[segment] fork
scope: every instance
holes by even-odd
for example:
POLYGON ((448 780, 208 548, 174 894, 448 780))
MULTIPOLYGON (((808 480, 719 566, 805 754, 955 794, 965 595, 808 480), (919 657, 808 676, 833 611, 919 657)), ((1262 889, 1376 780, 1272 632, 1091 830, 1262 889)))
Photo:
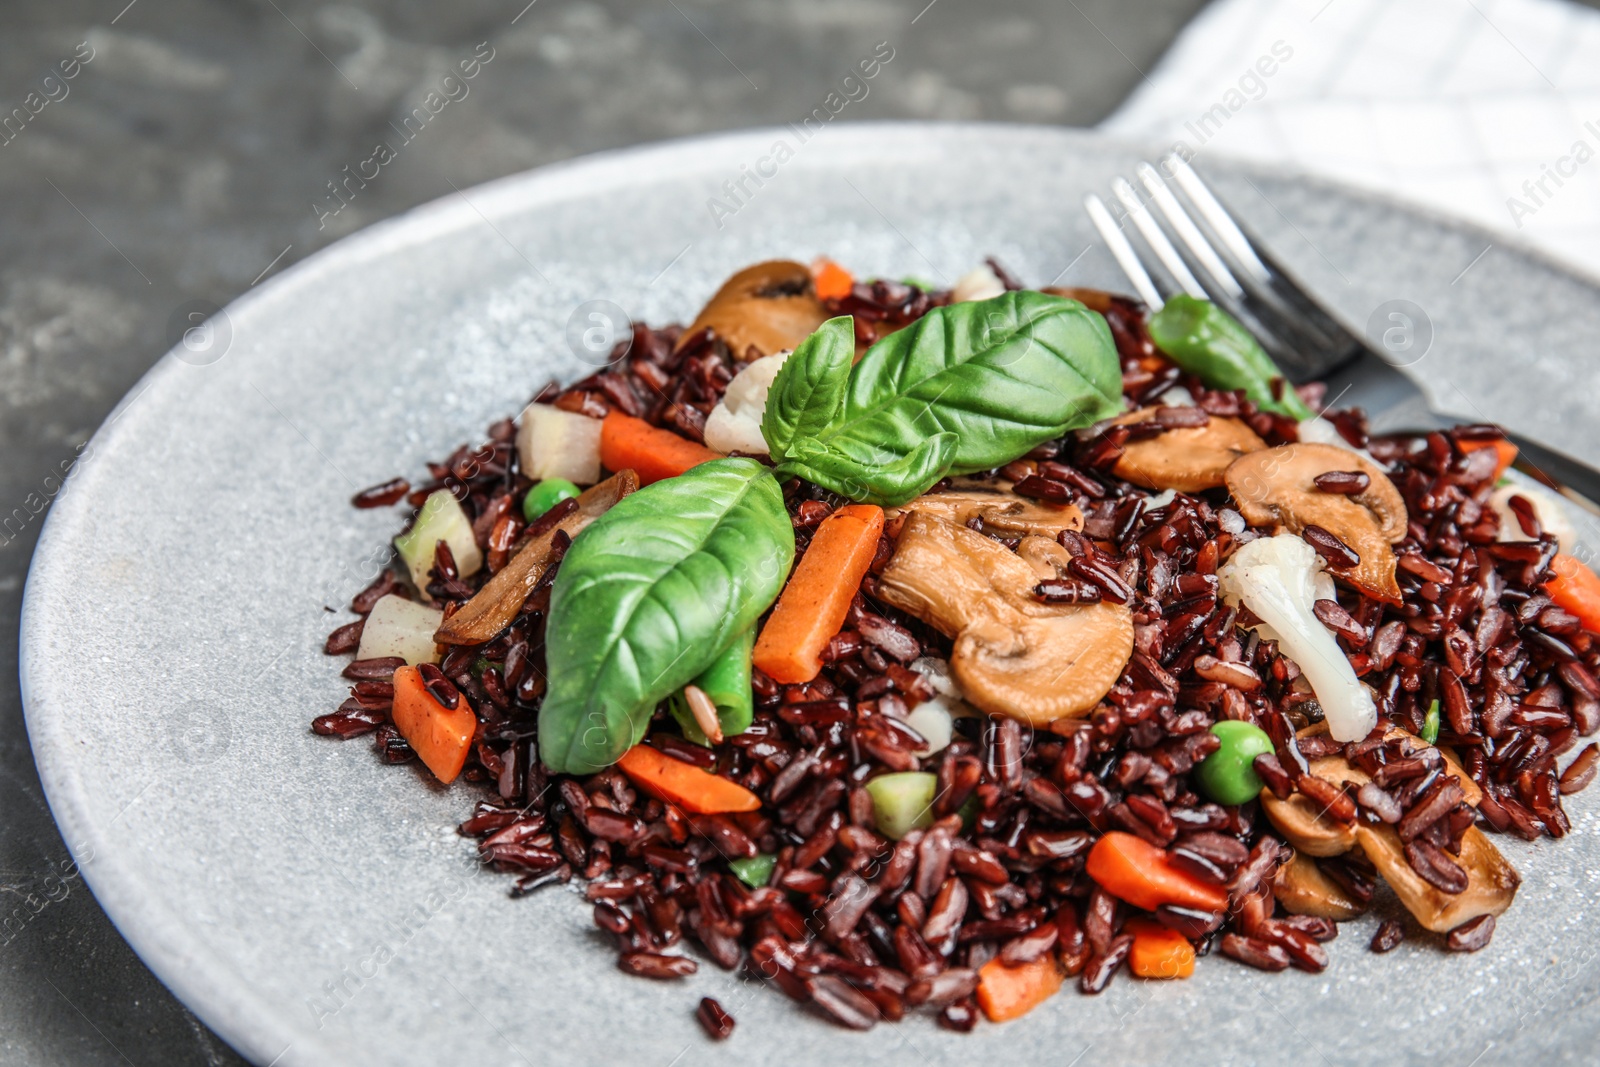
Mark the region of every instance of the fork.
MULTIPOLYGON (((1299 284, 1244 230, 1184 159, 1174 153, 1162 158, 1160 171, 1148 162, 1139 163, 1135 174, 1150 203, 1122 176, 1113 180, 1110 188, 1159 267, 1156 278, 1098 194, 1090 193, 1083 199, 1088 216, 1140 298, 1154 311, 1175 291, 1212 301, 1244 323, 1292 381, 1325 380, 1330 405, 1363 407, 1375 433, 1422 432, 1454 426, 1459 421, 1433 412, 1420 388, 1374 345, 1345 327, 1299 284)), ((1507 438, 1519 447, 1517 467, 1600 516, 1600 471, 1562 453, 1507 431, 1507 438)))

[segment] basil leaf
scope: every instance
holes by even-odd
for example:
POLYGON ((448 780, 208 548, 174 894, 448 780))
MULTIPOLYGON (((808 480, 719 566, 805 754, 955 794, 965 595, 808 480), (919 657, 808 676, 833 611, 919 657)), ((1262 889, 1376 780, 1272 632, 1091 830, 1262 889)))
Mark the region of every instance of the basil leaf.
POLYGON ((929 437, 904 458, 882 465, 864 464, 845 454, 835 452, 813 441, 796 449, 798 454, 783 462, 782 473, 796 475, 850 499, 889 507, 901 505, 921 494, 946 474, 955 458, 958 442, 957 434, 942 432, 929 437))
POLYGON ((853 320, 850 316, 841 316, 827 321, 798 346, 784 364, 779 377, 787 376, 783 390, 773 388, 762 418, 761 431, 773 455, 786 454, 795 441, 812 438, 822 432, 841 409, 855 351, 853 320))
MULTIPOLYGON (((752 654, 757 629, 753 626, 741 635, 705 670, 691 683, 704 691, 716 707, 719 726, 725 737, 743 733, 753 721, 753 696, 751 680, 752 654)), ((686 738, 697 744, 708 745, 709 741, 696 720, 681 690, 672 696, 668 708, 679 724, 686 738)))
POLYGON ((711 461, 626 497, 579 535, 566 554, 555 582, 546 632, 549 688, 539 714, 539 747, 544 764, 555 772, 591 773, 610 765, 642 738, 658 703, 707 670, 768 609, 786 579, 794 556, 793 531, 779 484, 767 467, 751 459, 731 458, 711 461))
POLYGON ((1170 298, 1148 321, 1147 329, 1153 343, 1182 369, 1200 378, 1210 388, 1241 391, 1261 409, 1301 420, 1314 417, 1315 413, 1299 396, 1274 362, 1244 325, 1211 301, 1182 294, 1170 298), (1285 383, 1281 400, 1273 395, 1272 380, 1283 379, 1285 383))
POLYGON ((832 401, 837 363, 818 356, 784 364, 768 397, 776 432, 768 439, 780 473, 799 474, 848 497, 888 504, 903 503, 949 473, 969 473, 1001 466, 1042 442, 1122 410, 1120 364, 1105 320, 1076 301, 1034 291, 1016 291, 991 299, 936 308, 913 324, 875 343, 850 372, 842 408, 832 401), (943 463, 948 444, 929 444, 942 433, 956 436, 947 464, 943 463), (806 436, 784 437, 784 428, 819 427, 806 436))

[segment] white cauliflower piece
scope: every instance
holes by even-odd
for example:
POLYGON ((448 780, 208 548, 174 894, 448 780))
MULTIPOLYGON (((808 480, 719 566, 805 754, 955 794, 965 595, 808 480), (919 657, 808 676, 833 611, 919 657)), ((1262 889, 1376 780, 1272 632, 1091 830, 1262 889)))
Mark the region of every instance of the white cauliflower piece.
POLYGON ((1241 602, 1263 621, 1256 628, 1263 638, 1279 641, 1281 651, 1300 667, 1325 714, 1331 736, 1342 743, 1360 740, 1368 735, 1377 723, 1377 712, 1370 691, 1360 682, 1331 632, 1316 618, 1312 607, 1318 598, 1332 598, 1332 581, 1323 570, 1324 562, 1314 549, 1297 535, 1282 534, 1257 539, 1239 548, 1218 572, 1220 592, 1231 605, 1241 602))
POLYGON ((1004 283, 986 263, 970 271, 958 280, 952 290, 951 297, 953 303, 984 300, 1003 295, 1006 291, 1004 283))
POLYGON ((733 377, 723 397, 708 416, 704 430, 705 443, 711 448, 726 453, 737 451, 754 454, 770 454, 760 428, 770 389, 790 352, 780 352, 754 360, 733 377))
POLYGON ((1492 492, 1488 502, 1499 514, 1498 538, 1502 541, 1529 541, 1509 505, 1510 497, 1520 496, 1528 500, 1544 532, 1555 536, 1563 552, 1573 554, 1578 537, 1559 494, 1531 482, 1518 480, 1497 486, 1492 492))

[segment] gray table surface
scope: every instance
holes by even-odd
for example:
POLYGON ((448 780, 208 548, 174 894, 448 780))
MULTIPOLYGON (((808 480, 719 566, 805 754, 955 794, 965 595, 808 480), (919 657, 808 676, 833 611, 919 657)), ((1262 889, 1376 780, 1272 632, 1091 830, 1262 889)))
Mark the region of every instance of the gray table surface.
POLYGON ((43 88, 52 99, 0 139, 0 529, 0 1021, 0 1064, 234 1064, 243 1062, 165 989, 128 947, 80 881, 56 879, 69 855, 46 808, 29 749, 16 680, 16 628, 27 565, 61 466, 169 344, 169 320, 192 300, 221 304, 343 234, 473 183, 587 152, 682 135, 795 120, 817 106, 857 59, 887 39, 897 57, 844 119, 977 119, 1090 125, 1121 102, 1201 3, 1197 0, 981 3, 977 0, 605 0, 455 0, 448 4, 385 0, 357 5, 278 0, 223 3, 196 0, 37 0, 0 5, 0 117, 43 88), (326 189, 483 41, 494 51, 464 98, 452 102, 335 216, 326 189), (70 81, 43 83, 54 67, 75 57, 91 57, 70 81))

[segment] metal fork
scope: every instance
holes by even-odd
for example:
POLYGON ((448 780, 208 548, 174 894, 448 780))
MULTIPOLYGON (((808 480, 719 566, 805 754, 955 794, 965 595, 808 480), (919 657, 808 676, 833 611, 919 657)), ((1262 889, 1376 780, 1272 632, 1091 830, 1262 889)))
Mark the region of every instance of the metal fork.
MULTIPOLYGON (((1189 165, 1175 153, 1162 158, 1160 170, 1144 161, 1135 174, 1149 202, 1125 178, 1115 178, 1110 188, 1159 267, 1154 276, 1100 197, 1092 193, 1083 199, 1088 216, 1141 299, 1154 310, 1162 306, 1165 297, 1179 291, 1215 302, 1246 325, 1292 381, 1325 380, 1329 405, 1364 407, 1375 432, 1425 431, 1449 427, 1460 421, 1432 411, 1419 387, 1368 341, 1345 327, 1304 290, 1244 230, 1189 165)), ((1519 447, 1518 467, 1542 482, 1552 483, 1592 511, 1600 515, 1600 473, 1582 462, 1508 431, 1507 437, 1519 447)))

